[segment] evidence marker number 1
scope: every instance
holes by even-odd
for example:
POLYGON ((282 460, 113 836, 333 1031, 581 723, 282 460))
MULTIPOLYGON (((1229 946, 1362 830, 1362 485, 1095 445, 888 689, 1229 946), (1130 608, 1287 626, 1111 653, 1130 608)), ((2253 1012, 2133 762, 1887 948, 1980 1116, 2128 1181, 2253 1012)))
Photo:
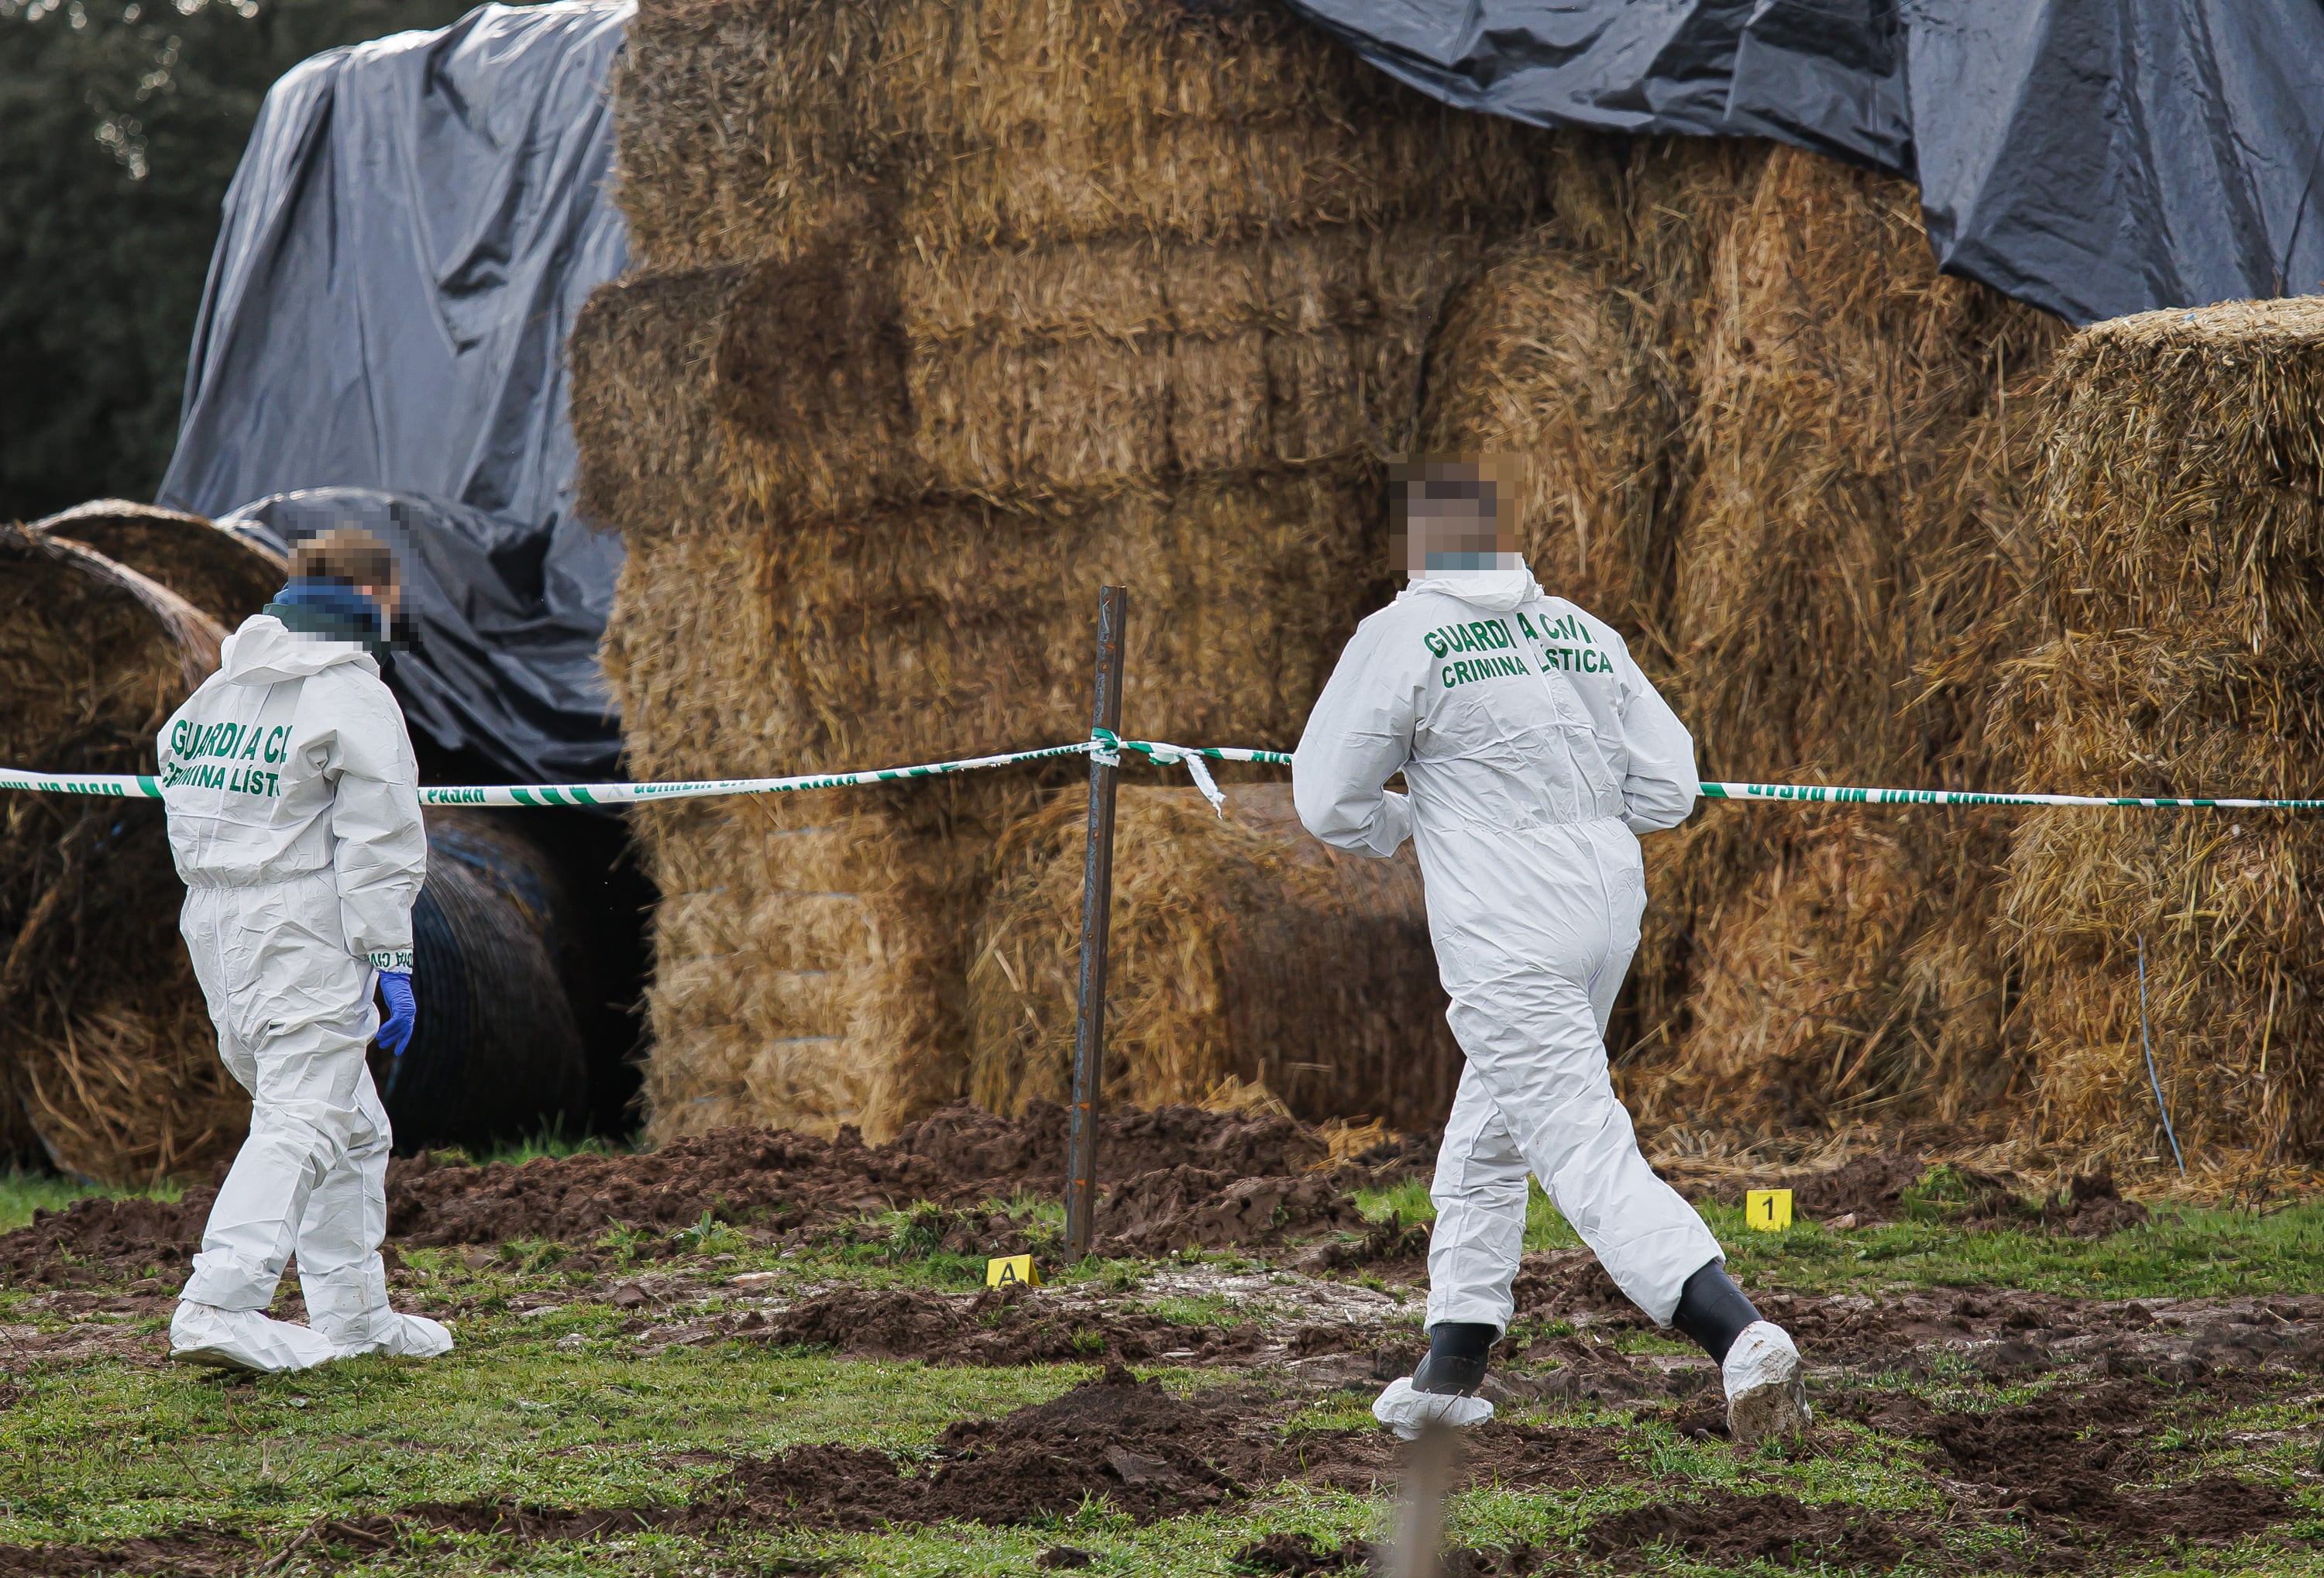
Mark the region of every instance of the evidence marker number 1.
POLYGON ((988 1260, 986 1286, 994 1288, 1010 1286, 1038 1287, 1041 1285, 1041 1279, 1030 1253, 1014 1256, 991 1258, 988 1260))
POLYGON ((1793 1213, 1793 1192, 1788 1189, 1755 1189, 1747 1192, 1747 1221, 1751 1229, 1766 1232, 1780 1232, 1791 1226, 1793 1213))

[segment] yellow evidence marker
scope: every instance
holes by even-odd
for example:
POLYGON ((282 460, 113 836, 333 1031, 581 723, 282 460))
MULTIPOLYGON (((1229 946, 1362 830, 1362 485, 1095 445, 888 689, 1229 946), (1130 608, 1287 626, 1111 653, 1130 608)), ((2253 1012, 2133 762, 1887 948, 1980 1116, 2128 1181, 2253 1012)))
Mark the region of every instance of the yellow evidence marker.
MULTIPOLYGON (((1038 1287, 1042 1282, 1030 1254, 1010 1257, 996 1257, 988 1260, 986 1284, 990 1287, 1022 1285, 1038 1287)), ((1788 1220, 1788 1196, 1785 1209, 1788 1220)))
POLYGON ((1782 1231, 1791 1224, 1793 1214, 1793 1192, 1788 1189, 1760 1189, 1747 1191, 1747 1222, 1755 1230, 1770 1232, 1782 1231))

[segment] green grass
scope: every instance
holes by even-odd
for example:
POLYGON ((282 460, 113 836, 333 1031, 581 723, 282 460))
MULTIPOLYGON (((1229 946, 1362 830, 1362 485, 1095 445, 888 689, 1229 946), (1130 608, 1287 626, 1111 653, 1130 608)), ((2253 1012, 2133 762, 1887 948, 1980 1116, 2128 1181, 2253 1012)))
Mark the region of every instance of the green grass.
MULTIPOLYGON (((2101 1298, 2219 1297, 2307 1293, 2324 1287, 2324 1201, 2300 1203, 2263 1214, 2239 1210, 2165 1206, 2145 1225, 2092 1241, 2020 1231, 1970 1231, 1937 1211, 1877 1229, 1835 1231, 1802 1221, 1777 1233, 1752 1230, 1739 1207, 1703 1204, 1703 1216, 1728 1251, 1729 1267, 1747 1287, 1816 1293, 1990 1286, 2101 1298)), ((1367 1214, 1378 1218, 1393 1210, 1406 1221, 1434 1221, 1425 1183, 1410 1180, 1393 1188, 1359 1193, 1367 1214)), ((1525 1246, 1529 1250, 1570 1248, 1580 1241, 1536 1184, 1532 1190, 1525 1246)))
MULTIPOLYGON (((196 1526, 239 1530, 272 1554, 320 1518, 354 1518, 422 1501, 512 1496, 534 1506, 604 1506, 682 1500, 718 1472, 723 1457, 827 1440, 918 1453, 954 1418, 992 1416, 1054 1395, 1091 1371, 1074 1366, 993 1370, 857 1362, 729 1344, 638 1354, 611 1309, 581 1306, 534 1319, 470 1319, 453 1356, 427 1363, 373 1359, 239 1384, 175 1368, 99 1361, 34 1370, 13 1407, 0 1410, 0 1543, 95 1543, 196 1526)), ((1327 1546, 1386 1532, 1389 1499, 1289 1486, 1212 1514, 1139 1526, 1101 1501, 1030 1528, 947 1526, 853 1535, 788 1529, 724 1536, 714 1542, 656 1532, 577 1544, 529 1546, 503 1536, 441 1536, 374 1557, 343 1548, 344 1570, 371 1573, 768 1573, 815 1571, 957 1578, 1032 1573, 1042 1553, 1061 1543, 1092 1552, 1099 1572, 1181 1578, 1227 1573, 1232 1552, 1275 1531, 1306 1532, 1327 1546)), ((1577 1490, 1464 1492, 1448 1507, 1448 1537, 1480 1547, 1569 1547, 1593 1520, 1640 1504, 1723 1490, 1772 1490, 1909 1519, 1942 1505, 1913 1446, 1839 1431, 1819 1453, 1746 1455, 1680 1439, 1662 1422, 1628 1425, 1621 1449, 1641 1472, 1637 1482, 1577 1490)), ((2214 1428, 2168 1444, 2187 1456, 2187 1472, 2233 1463, 2246 1476, 2279 1479, 2307 1462, 2318 1412, 2311 1402, 2236 1417, 2236 1429, 2292 1427, 2294 1439, 2253 1448, 2214 1428)), ((2324 1573, 2316 1550, 2260 1540, 2201 1555, 2201 1564, 2102 1571, 2324 1573)), ((2006 1569, 2009 1532, 1950 1526, 1940 1533, 1945 1559, 1967 1571, 2006 1569)), ((1294 1423, 1307 1429, 1360 1426, 1364 1402, 1351 1395, 1325 1398, 1294 1423)), ((1167 1371, 1173 1386, 1193 1390, 1217 1378, 1167 1371)), ((1553 1417, 1520 1408, 1520 1423, 1553 1417)))

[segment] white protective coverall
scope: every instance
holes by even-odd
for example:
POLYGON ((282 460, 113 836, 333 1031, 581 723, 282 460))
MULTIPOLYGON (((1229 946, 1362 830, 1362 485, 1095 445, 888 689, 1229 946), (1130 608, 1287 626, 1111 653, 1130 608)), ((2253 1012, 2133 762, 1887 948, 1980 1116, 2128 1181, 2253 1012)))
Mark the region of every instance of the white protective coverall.
POLYGON ((1701 790, 1689 733, 1639 671, 1618 632, 1569 602, 1545 595, 1523 568, 1417 580, 1359 627, 1310 715, 1294 760, 1295 801, 1305 827, 1332 846, 1386 858, 1411 835, 1423 868, 1429 921, 1453 1032, 1467 1058, 1436 1165, 1427 1321, 1508 1324, 1531 1172, 1624 1292, 1660 1324, 1669 1324, 1688 1277, 1723 1253, 1697 1213, 1646 1166, 1610 1081, 1603 1033, 1637 944, 1646 891, 1637 834, 1674 826, 1689 814, 1701 790), (1401 771, 1409 796, 1383 789, 1401 771))
POLYGON ((424 881, 427 843, 417 791, 417 764, 400 708, 361 645, 290 633, 277 618, 255 614, 223 644, 221 667, 174 714, 160 734, 160 769, 175 866, 189 890, 180 925, 228 1069, 254 1097, 251 1131, 216 1200, 183 1297, 229 1311, 264 1309, 295 1246, 311 1328, 342 1352, 370 1346, 392 1328, 381 1257, 391 1128, 364 1059, 379 1021, 373 997, 376 970, 411 968, 411 908, 424 881))

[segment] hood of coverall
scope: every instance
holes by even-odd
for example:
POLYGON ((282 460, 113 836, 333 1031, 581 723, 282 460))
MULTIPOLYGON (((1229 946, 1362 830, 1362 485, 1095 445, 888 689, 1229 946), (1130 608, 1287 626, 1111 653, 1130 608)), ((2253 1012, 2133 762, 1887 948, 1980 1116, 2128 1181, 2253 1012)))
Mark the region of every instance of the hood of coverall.
POLYGON ((1430 590, 1448 593, 1486 612, 1507 613, 1539 592, 1535 577, 1521 556, 1503 556, 1514 561, 1514 568, 1469 570, 1435 570, 1427 576, 1411 580, 1402 595, 1430 590))
POLYGON ((339 664, 360 664, 376 677, 379 664, 360 644, 293 633, 277 618, 262 614, 249 617, 221 646, 221 672, 233 682, 260 685, 306 678, 339 664))

